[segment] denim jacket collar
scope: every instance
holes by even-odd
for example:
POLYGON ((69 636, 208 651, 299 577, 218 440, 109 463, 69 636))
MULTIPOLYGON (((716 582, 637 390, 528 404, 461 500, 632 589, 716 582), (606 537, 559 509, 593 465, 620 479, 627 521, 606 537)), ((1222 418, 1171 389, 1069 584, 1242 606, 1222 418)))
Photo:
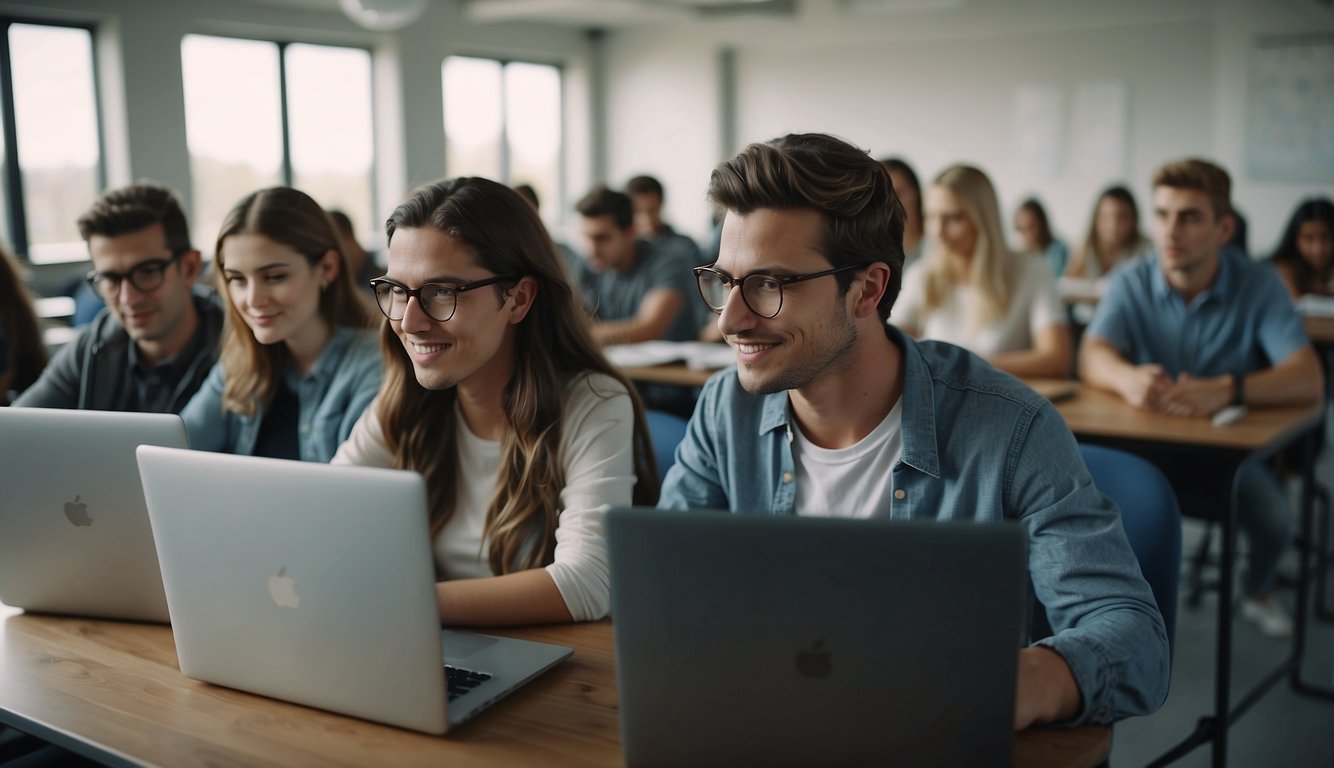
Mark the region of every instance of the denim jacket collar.
MULTIPOLYGON (((936 435, 935 402, 931 375, 918 347, 894 326, 887 326, 887 335, 900 351, 904 377, 902 419, 903 446, 901 459, 906 464, 935 478, 940 478, 940 465, 936 435)), ((780 428, 792 430, 790 402, 788 390, 767 395, 764 402, 757 434, 762 436, 780 428)))

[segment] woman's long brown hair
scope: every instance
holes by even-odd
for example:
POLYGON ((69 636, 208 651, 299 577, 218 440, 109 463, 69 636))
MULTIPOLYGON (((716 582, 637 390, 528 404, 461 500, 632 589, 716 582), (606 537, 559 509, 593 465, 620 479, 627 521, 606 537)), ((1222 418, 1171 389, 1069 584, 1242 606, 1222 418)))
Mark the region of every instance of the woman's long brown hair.
POLYGON ((6 403, 6 393, 11 389, 22 391, 35 382, 48 361, 42 335, 31 300, 16 263, 7 251, 0 247, 0 309, 0 339, 5 340, 3 365, 0 369, 0 404, 6 403))
POLYGON ((223 409, 249 416, 267 407, 276 392, 276 383, 290 360, 285 344, 260 345, 230 298, 225 273, 225 239, 237 234, 258 234, 295 250, 313 267, 331 250, 339 255, 339 267, 336 277, 321 293, 318 312, 334 332, 341 327, 369 328, 371 316, 365 304, 358 298, 336 230, 325 210, 304 192, 288 187, 274 187, 253 192, 237 203, 224 219, 216 244, 214 277, 217 288, 227 307, 220 357, 226 376, 223 399, 223 409))
MULTIPOLYGON (((508 428, 502 442, 501 468, 487 513, 484 531, 491 570, 497 574, 540 567, 553 562, 561 492, 566 482, 561 452, 563 403, 569 383, 581 374, 602 373, 620 382, 633 401, 634 417, 633 455, 636 478, 634 503, 651 504, 657 499, 658 481, 642 405, 631 384, 610 365, 590 335, 589 322, 565 276, 566 268, 542 222, 530 204, 506 186, 481 178, 456 178, 420 187, 393 212, 385 227, 390 242, 397 228, 435 228, 469 248, 480 266, 496 274, 528 275, 537 282, 536 297, 526 317, 515 329, 513 373, 502 394, 508 428)), ((427 390, 417 382, 409 356, 388 322, 381 331, 386 370, 376 409, 395 466, 419 471, 427 481, 433 537, 455 513, 458 472, 456 389, 427 390)), ((501 284, 493 288, 501 295, 512 286, 501 284)))

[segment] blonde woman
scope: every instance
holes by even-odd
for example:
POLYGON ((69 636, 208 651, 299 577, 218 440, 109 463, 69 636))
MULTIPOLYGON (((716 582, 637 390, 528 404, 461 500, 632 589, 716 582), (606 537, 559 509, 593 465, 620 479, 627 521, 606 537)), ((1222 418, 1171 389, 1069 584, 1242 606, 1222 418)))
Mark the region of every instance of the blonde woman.
POLYGON ((182 413, 192 448, 268 457, 328 462, 379 389, 382 367, 368 311, 355 292, 334 225, 323 209, 305 193, 286 187, 274 187, 249 194, 227 214, 217 241, 214 276, 227 307, 220 359, 201 388, 182 413))
POLYGON ((569 284, 564 263, 532 206, 508 187, 481 178, 460 178, 421 187, 393 212, 387 224, 388 274, 371 281, 386 322, 381 335, 386 368, 382 390, 333 461, 341 463, 412 469, 426 477, 438 578, 437 593, 441 620, 450 625, 505 625, 593 620, 607 615, 610 586, 600 506, 653 503, 658 484, 641 405, 627 381, 609 365, 592 339, 587 318, 569 284))
POLYGON ((989 178, 981 171, 968 165, 954 165, 939 173, 926 193, 927 232, 930 248, 922 260, 905 271, 902 293, 892 312, 891 323, 915 336, 958 344, 989 360, 997 368, 1020 377, 1065 377, 1068 373, 1072 356, 1068 322, 1049 267, 1041 257, 1015 254, 1007 247, 996 195, 989 178))

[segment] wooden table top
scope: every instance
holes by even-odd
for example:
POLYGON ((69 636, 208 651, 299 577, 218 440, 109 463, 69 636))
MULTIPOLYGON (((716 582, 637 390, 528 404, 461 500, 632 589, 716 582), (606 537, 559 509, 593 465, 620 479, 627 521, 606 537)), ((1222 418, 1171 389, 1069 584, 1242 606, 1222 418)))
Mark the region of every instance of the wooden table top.
MULTIPOLYGON (((1213 427, 1208 418, 1174 416, 1132 407, 1115 394, 1079 383, 1061 382, 1076 385, 1076 395, 1054 403, 1076 437, 1111 438, 1243 451, 1255 451, 1285 442, 1294 435, 1319 423, 1323 415, 1323 404, 1297 407, 1268 407, 1251 409, 1244 418, 1226 427, 1213 427)), ((1051 386, 1053 380, 1033 380, 1028 383, 1036 387, 1051 386)))
MULTIPOLYGON (((170 629, 164 626, 31 615, 0 605, 0 720, 112 765, 226 766, 365 765, 426 766, 621 765, 612 631, 609 622, 505 630, 501 634, 574 647, 573 657, 447 736, 435 737, 346 717, 191 680, 179 672, 170 629)), ((1110 728, 1091 726, 1071 729, 1032 729, 1017 734, 1013 753, 1015 766, 1095 766, 1107 758, 1111 742, 1110 728)))
POLYGON ((1309 338, 1317 347, 1325 347, 1334 346, 1334 317, 1306 315, 1303 318, 1303 325, 1309 338))
POLYGON ((620 368, 621 373, 633 381, 691 387, 701 387, 717 370, 697 369, 691 368, 681 362, 660 365, 625 367, 620 368))

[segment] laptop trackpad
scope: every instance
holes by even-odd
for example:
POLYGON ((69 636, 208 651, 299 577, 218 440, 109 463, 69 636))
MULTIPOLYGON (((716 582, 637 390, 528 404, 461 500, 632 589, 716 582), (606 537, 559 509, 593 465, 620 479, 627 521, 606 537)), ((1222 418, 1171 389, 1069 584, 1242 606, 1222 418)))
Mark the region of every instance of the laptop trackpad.
POLYGON ((462 659, 487 648, 497 642, 495 638, 464 632, 445 631, 443 637, 444 656, 453 659, 462 659))

